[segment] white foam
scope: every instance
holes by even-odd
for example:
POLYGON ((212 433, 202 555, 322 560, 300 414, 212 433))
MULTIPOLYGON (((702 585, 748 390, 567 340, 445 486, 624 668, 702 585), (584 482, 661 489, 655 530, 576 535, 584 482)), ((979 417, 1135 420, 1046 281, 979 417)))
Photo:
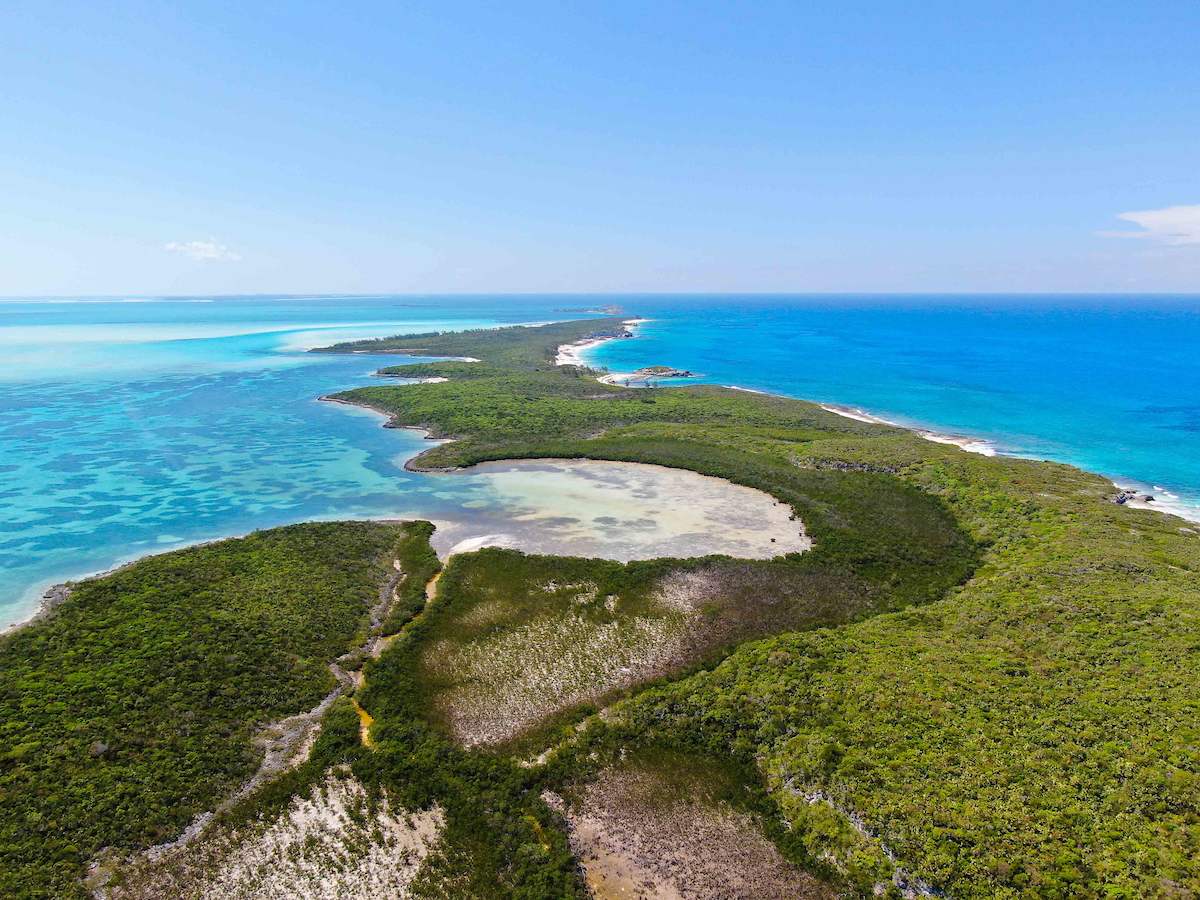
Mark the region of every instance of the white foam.
POLYGON ((990 457, 998 455, 996 447, 988 441, 961 436, 947 435, 921 430, 916 430, 917 434, 923 438, 932 442, 957 446, 966 451, 990 457))
POLYGON ((891 424, 880 418, 869 414, 862 410, 843 407, 838 407, 827 405, 822 405, 821 408, 829 412, 857 421, 876 424, 891 424))
POLYGON ((957 446, 966 451, 990 457, 997 455, 998 450, 995 444, 985 439, 959 435, 948 434, 917 428, 871 414, 859 408, 822 404, 822 409, 840 416, 865 423, 890 425, 912 431, 922 438, 935 443, 957 446))
POLYGON ((1185 500, 1178 495, 1158 485, 1147 487, 1129 479, 1114 480, 1114 486, 1122 490, 1134 492, 1155 497, 1153 501, 1134 499, 1126 500, 1125 506, 1141 509, 1147 509, 1175 516, 1193 522, 1200 522, 1200 504, 1185 500))

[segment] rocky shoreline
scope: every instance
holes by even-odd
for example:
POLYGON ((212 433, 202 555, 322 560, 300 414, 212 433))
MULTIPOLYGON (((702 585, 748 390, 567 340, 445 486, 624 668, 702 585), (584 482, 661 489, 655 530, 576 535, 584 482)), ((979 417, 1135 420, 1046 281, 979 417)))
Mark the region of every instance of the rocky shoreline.
POLYGON ((611 373, 601 376, 598 380, 605 384, 622 385, 628 387, 640 386, 645 387, 651 386, 659 380, 674 379, 683 379, 699 377, 699 373, 662 365, 654 365, 641 368, 631 373, 611 373))
MULTIPOLYGON (((17 622, 10 623, 0 632, 0 636, 11 633, 30 624, 47 619, 63 603, 68 599, 76 582, 68 581, 53 585, 47 589, 40 600, 37 610, 27 618, 17 622)), ((97 573, 100 575, 108 573, 97 573)))
POLYGON ((1139 491, 1133 488, 1120 488, 1118 485, 1118 490, 1116 494, 1110 498, 1112 502, 1118 505, 1124 505, 1128 503, 1153 503, 1156 499, 1154 495, 1147 492, 1139 491))

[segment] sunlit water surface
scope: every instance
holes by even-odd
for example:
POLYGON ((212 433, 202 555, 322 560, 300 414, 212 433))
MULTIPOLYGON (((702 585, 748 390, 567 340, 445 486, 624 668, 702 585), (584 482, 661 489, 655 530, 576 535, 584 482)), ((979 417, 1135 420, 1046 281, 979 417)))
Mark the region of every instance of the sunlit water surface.
POLYGON ((51 583, 99 571, 148 553, 283 523, 325 518, 429 518, 439 523, 438 550, 494 544, 538 551, 616 558, 720 552, 761 557, 803 548, 804 541, 781 507, 764 494, 695 475, 655 467, 531 462, 486 466, 466 474, 428 475, 405 471, 403 463, 429 445, 417 431, 383 430, 381 416, 351 407, 318 402, 323 394, 371 382, 374 369, 396 359, 310 354, 307 349, 354 337, 467 328, 582 315, 551 300, 442 299, 427 301, 355 298, 313 301, 248 299, 199 302, 0 303, 0 626, 25 617, 51 583))
MULTIPOLYGON (((550 552, 598 553, 616 558, 683 549, 714 528, 701 512, 681 511, 667 485, 640 499, 632 481, 599 486, 594 473, 488 469, 471 475, 431 476, 406 472, 401 464, 427 445, 419 433, 381 429, 379 416, 315 400, 324 393, 370 383, 378 358, 308 354, 307 348, 358 337, 582 317, 613 298, 547 297, 381 297, 259 298, 0 302, 0 624, 25 616, 49 583, 104 569, 150 552, 280 524, 317 518, 422 516, 442 523, 439 550, 488 534, 550 552)), ((643 297, 619 298, 626 311, 649 318, 636 340, 608 342, 587 357, 620 372, 660 362, 700 372, 704 380, 855 406, 897 421, 979 438, 998 451, 1059 460, 1156 488, 1171 507, 1200 516, 1200 300, 1194 297, 643 297)), ((762 541, 738 526, 747 556, 762 541)))

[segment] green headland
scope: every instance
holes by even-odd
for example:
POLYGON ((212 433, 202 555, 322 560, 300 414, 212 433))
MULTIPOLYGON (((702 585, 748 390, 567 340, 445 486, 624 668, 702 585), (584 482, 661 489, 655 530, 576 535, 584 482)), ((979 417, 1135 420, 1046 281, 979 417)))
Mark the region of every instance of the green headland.
POLYGON ((255 896, 271 878, 351 896, 526 897, 650 895, 775 897, 933 894, 967 898, 1195 896, 1200 884, 1200 535, 1181 519, 1113 504, 1111 482, 1064 465, 967 453, 900 429, 842 418, 811 403, 711 386, 626 388, 555 360, 559 346, 626 333, 620 318, 339 344, 323 351, 454 357, 440 362, 387 366, 380 374, 424 381, 359 388, 328 398, 386 412, 390 423, 447 438, 407 463, 412 469, 451 470, 490 460, 559 458, 659 464, 728 480, 787 503, 813 543, 810 550, 758 561, 719 556, 615 562, 486 549, 437 559, 428 522, 302 524, 157 556, 76 585, 52 613, 0 640, 0 895, 18 897, 255 896))

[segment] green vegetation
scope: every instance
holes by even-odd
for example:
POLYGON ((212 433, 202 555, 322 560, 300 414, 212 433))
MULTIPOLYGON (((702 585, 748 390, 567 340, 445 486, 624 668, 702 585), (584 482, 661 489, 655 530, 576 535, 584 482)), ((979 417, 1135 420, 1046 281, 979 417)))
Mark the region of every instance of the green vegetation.
MULTIPOLYGON (((82 866, 106 845, 125 853, 171 837, 243 781, 258 763, 251 739, 263 724, 311 707, 334 685, 328 663, 363 641, 382 586, 395 583, 395 601, 378 630, 395 638, 366 664, 358 703, 374 720, 372 750, 359 745, 353 707, 334 703, 311 759, 222 814, 226 826, 281 809, 336 764, 408 809, 443 809, 443 837, 413 884, 418 896, 555 898, 585 895, 566 831, 573 808, 644 796, 686 814, 654 819, 659 841, 694 809, 727 807, 770 837, 780 853, 849 897, 925 884, 958 898, 1194 896, 1200 889, 1200 533, 1179 519, 1111 504, 1112 484, 1067 466, 968 454, 900 430, 838 418, 811 404, 708 386, 636 390, 599 384, 588 370, 551 365, 556 345, 621 327, 617 319, 354 343, 339 349, 478 357, 387 368, 386 374, 450 380, 416 385, 382 384, 337 395, 388 413, 393 421, 457 439, 420 454, 416 467, 456 467, 490 459, 549 456, 649 462, 697 471, 763 490, 791 506, 815 542, 811 551, 770 560, 655 560, 623 564, 486 550, 453 558, 427 606, 424 586, 442 568, 429 546, 429 523, 302 525, 153 558, 80 586, 56 614, 0 641, 0 895, 78 895, 82 866), (563 815, 542 801, 547 791, 566 799, 563 815)), ((796 875, 781 862, 776 885, 796 875)), ((639 825, 629 803, 621 821, 639 825)))
MULTIPOLYGON (((416 618, 377 660, 368 661, 364 669, 366 685, 358 700, 376 719, 371 731, 376 750, 355 764, 355 774, 365 783, 383 786, 410 808, 423 808, 436 801, 447 813, 441 846, 428 860, 414 888, 418 896, 498 898, 565 898, 584 896, 566 838, 539 797, 542 778, 538 771, 521 767, 512 757, 467 751, 434 720, 416 675, 431 629, 431 614, 416 618)), ((456 563, 452 563, 445 578, 452 578, 456 563)))
MULTIPOLYGON (((533 364, 507 365, 465 337, 454 352, 482 358, 476 373, 462 378, 431 363, 422 374, 444 373, 448 383, 354 390, 339 396, 458 440, 423 453, 416 465, 456 466, 505 457, 565 456, 652 462, 689 468, 766 490, 794 506, 816 543, 795 570, 843 580, 844 596, 862 598, 841 627, 790 633, 744 645, 711 670, 653 687, 616 707, 631 740, 702 749, 756 766, 807 855, 829 860, 832 876, 864 890, 880 874, 881 844, 894 853, 901 874, 960 897, 1188 895, 1200 889, 1200 540, 1181 520, 1111 504, 1112 484, 1069 467, 1023 460, 978 457, 893 429, 836 418, 810 404, 707 387, 629 390, 601 385, 580 372, 533 364)), ((426 353, 449 352, 429 338, 426 353)))
POLYGON ((517 754, 545 746, 557 723, 576 721, 579 715, 651 681, 693 669, 748 638, 842 622, 875 610, 871 604, 891 596, 866 583, 812 569, 805 555, 767 561, 732 560, 722 557, 688 561, 656 560, 622 564, 610 561, 526 555, 515 551, 491 548, 456 559, 439 585, 439 602, 429 610, 426 638, 413 675, 423 707, 463 744, 500 744, 517 754))
MULTIPOLYGON (((405 748, 392 757, 410 760, 403 782, 432 782, 461 764, 463 785, 479 783, 478 766, 512 766, 511 756, 464 752, 451 736, 469 743, 499 743, 515 756, 554 736, 571 734, 570 723, 613 697, 712 660, 746 638, 849 621, 882 611, 935 601, 971 574, 979 553, 939 500, 894 476, 886 466, 867 466, 824 457, 796 466, 797 453, 835 441, 891 441, 905 433, 839 418, 809 404, 711 387, 636 391, 599 384, 584 371, 548 365, 556 344, 579 333, 547 340, 531 337, 538 329, 519 329, 521 362, 509 363, 516 351, 489 357, 498 333, 388 341, 389 347, 410 344, 428 352, 479 357, 478 363, 429 363, 385 369, 388 375, 450 378, 445 383, 370 387, 337 396, 390 413, 394 424, 419 426, 456 440, 418 456, 415 467, 461 466, 488 459, 553 456, 653 462, 715 475, 766 491, 792 505, 816 543, 813 551, 764 563, 722 559, 621 564, 539 557, 492 549, 456 561, 442 581, 439 602, 379 662, 368 667, 368 688, 359 700, 377 720, 372 732, 386 758, 388 744, 405 748), (420 756, 413 730, 438 748, 427 755, 438 764, 415 778, 410 761, 420 756), (666 604, 662 595, 673 579, 684 579, 666 604)), ((519 894, 529 878, 546 879, 545 858, 528 871, 513 872, 470 843, 481 824, 471 802, 456 810, 443 791, 431 791, 449 809, 448 845, 472 848, 449 856, 478 889, 497 882, 519 894)), ((528 787, 508 801, 523 812, 508 819, 512 843, 535 847, 523 825, 541 807, 528 787)))
POLYGON ((395 560, 403 575, 395 591, 395 597, 386 619, 382 622, 381 635, 388 636, 395 634, 424 608, 426 603, 425 586, 441 568, 441 563, 429 542, 434 530, 432 523, 422 521, 403 523, 401 536, 395 547, 395 560))
POLYGON ((559 346, 591 338, 623 335, 627 331, 620 316, 553 323, 539 326, 512 326, 494 329, 480 329, 457 332, 426 333, 340 343, 313 352, 397 353, 420 356, 470 357, 504 368, 531 369, 545 368, 550 365, 559 346))
POLYGON ((11 897, 62 897, 80 894, 82 868, 105 846, 128 851, 174 838, 196 815, 211 808, 255 771, 260 759, 250 739, 264 724, 313 707, 336 685, 328 664, 363 637, 367 614, 391 568, 392 550, 402 532, 397 526, 362 523, 323 523, 288 527, 147 558, 104 577, 79 582, 54 614, 0 640, 0 895, 11 897))
MULTIPOLYGON (((977 548, 961 531, 940 500, 888 473, 887 466, 867 466, 811 453, 835 440, 851 437, 866 444, 908 438, 904 431, 847 420, 803 402, 712 387, 695 387, 639 390, 602 385, 578 371, 504 369, 501 374, 430 384, 361 388, 335 396, 391 414, 393 424, 422 427, 456 440, 427 450, 409 463, 411 468, 461 466, 492 459, 552 457, 639 461, 689 469, 763 490, 791 505, 813 538, 816 549, 796 559, 786 592, 828 595, 835 582, 841 610, 873 611, 933 600, 967 577, 977 561, 977 548), (802 467, 795 462, 807 450, 812 458, 802 467)), ((457 343, 453 347, 483 353, 486 346, 457 343)), ((431 352, 442 349, 433 338, 425 340, 431 352)))
MULTIPOLYGON (((1177 519, 1107 504, 1103 480, 1063 467, 1013 460, 988 460, 921 448, 925 458, 908 466, 907 476, 942 495, 991 549, 976 576, 947 600, 837 629, 789 635, 745 647, 715 670, 638 697, 624 712, 651 733, 667 733, 758 760, 785 809, 795 809, 798 795, 820 793, 839 809, 852 811, 893 850, 904 869, 958 897, 1186 895, 1200 884, 1200 614, 1196 575, 1200 567, 1200 539, 1177 519)), ((838 836, 812 835, 815 844, 838 836)))

